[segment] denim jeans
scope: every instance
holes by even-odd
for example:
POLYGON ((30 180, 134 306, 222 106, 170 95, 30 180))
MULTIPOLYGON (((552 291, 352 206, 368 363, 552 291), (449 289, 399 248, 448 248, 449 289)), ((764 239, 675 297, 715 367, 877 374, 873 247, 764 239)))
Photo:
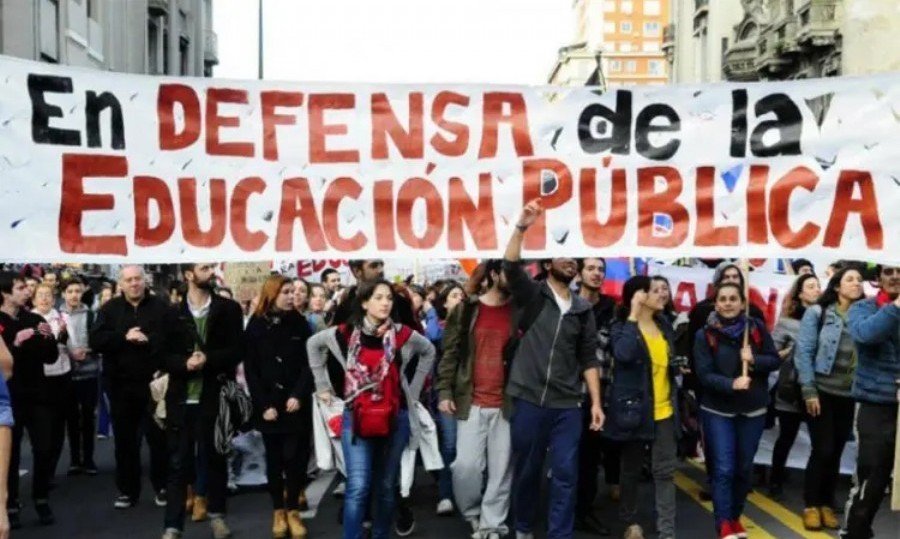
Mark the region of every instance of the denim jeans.
POLYGON ((439 500, 447 499, 454 500, 453 483, 453 477, 451 466, 456 459, 457 423, 456 417, 438 412, 435 414, 439 435, 441 457, 446 465, 438 473, 438 478, 439 500))
POLYGON ((396 419, 395 429, 389 438, 377 439, 369 439, 353 436, 352 415, 349 410, 344 412, 341 440, 347 475, 345 498, 343 513, 343 539, 361 539, 363 535, 363 523, 370 496, 370 489, 374 489, 372 498, 374 503, 372 539, 386 539, 390 537, 393 515, 397 500, 396 486, 399 475, 401 457, 410 439, 410 427, 408 411, 403 408, 396 419))
POLYGON ((573 538, 578 466, 578 452, 582 430, 582 412, 579 408, 563 409, 544 408, 517 398, 511 420, 511 432, 514 469, 513 500, 515 532, 531 533, 534 519, 538 512, 537 503, 543 482, 544 461, 549 456, 552 475, 549 488, 548 539, 569 539, 573 538))
POLYGON ((733 417, 726 417, 701 409, 700 415, 703 426, 707 454, 713 455, 710 480, 713 509, 717 531, 722 522, 739 520, 752 485, 753 463, 765 425, 766 415, 754 417, 739 416, 733 417))

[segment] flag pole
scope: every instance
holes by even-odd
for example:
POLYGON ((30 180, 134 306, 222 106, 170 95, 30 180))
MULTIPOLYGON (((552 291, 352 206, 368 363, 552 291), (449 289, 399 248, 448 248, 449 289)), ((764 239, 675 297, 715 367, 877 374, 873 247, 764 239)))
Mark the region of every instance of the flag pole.
MULTIPOLYGON (((750 315, 750 296, 749 279, 750 275, 749 266, 749 259, 745 258, 741 260, 741 270, 743 274, 745 306, 745 328, 743 338, 743 347, 745 348, 749 345, 750 315)), ((747 361, 742 361, 742 376, 747 378, 749 370, 749 365, 747 361)))

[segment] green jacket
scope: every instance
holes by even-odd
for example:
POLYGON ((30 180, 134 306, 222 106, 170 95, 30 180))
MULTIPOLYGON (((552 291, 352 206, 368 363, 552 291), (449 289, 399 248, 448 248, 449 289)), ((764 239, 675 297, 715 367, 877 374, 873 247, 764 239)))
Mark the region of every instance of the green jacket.
MULTIPOLYGON (((475 355, 475 343, 472 337, 481 302, 477 296, 471 296, 451 312, 446 321, 442 340, 443 356, 438 365, 438 375, 436 385, 439 401, 452 400, 456 407, 456 418, 460 420, 468 420, 473 400, 474 383, 473 378, 475 355)), ((503 418, 509 419, 512 411, 512 400, 504 390, 503 418)))

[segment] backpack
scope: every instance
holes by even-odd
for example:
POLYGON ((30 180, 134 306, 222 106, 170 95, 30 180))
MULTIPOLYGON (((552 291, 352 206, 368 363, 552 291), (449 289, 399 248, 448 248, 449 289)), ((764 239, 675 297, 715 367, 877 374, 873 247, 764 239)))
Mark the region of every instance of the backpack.
MULTIPOLYGON (((786 402, 793 403, 803 403, 802 392, 799 383, 799 375, 793 360, 789 361, 784 361, 780 370, 776 391, 777 396, 786 402)), ((816 341, 817 346, 825 320, 825 312, 819 306, 819 315, 817 320, 816 341)))
POLYGON ((395 358, 388 358, 390 364, 388 372, 381 384, 382 398, 375 400, 372 391, 364 391, 356 396, 351 405, 354 436, 365 438, 384 438, 390 435, 393 430, 400 409, 402 386, 401 378, 402 374, 396 359, 400 355, 400 351, 412 335, 412 331, 408 326, 402 325, 396 336, 395 358))

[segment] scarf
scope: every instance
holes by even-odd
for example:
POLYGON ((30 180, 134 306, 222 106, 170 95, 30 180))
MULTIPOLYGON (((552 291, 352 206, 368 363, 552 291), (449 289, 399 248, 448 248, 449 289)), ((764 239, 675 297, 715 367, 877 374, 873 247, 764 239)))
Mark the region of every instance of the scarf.
POLYGON ((716 330, 722 334, 734 340, 741 340, 747 324, 747 319, 744 313, 733 319, 725 319, 720 316, 714 310, 710 315, 707 321, 707 326, 716 330))
POLYGON ((383 393, 382 383, 388 375, 396 348, 396 333, 395 326, 389 318, 382 325, 376 325, 364 317, 361 327, 354 327, 348 341, 348 348, 345 381, 345 393, 347 401, 351 401, 361 393, 367 391, 371 392, 373 401, 381 400, 383 393), (362 347, 361 340, 362 334, 381 338, 384 355, 379 363, 371 368, 359 361, 359 354, 362 347))
POLYGON ((883 307, 893 301, 889 296, 884 290, 879 290, 879 291, 876 297, 876 304, 878 308, 883 307))

